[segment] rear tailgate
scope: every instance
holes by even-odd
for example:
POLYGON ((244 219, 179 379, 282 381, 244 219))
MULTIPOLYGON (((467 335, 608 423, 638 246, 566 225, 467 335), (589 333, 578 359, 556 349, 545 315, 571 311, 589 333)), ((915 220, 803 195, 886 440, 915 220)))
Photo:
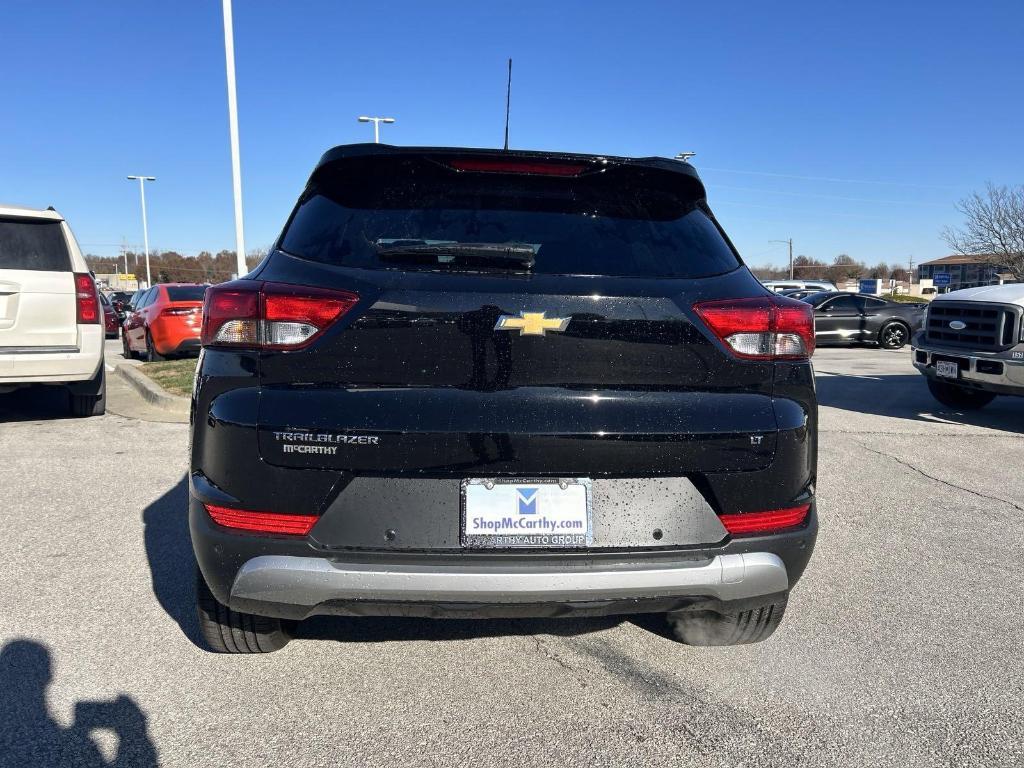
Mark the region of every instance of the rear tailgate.
POLYGON ((78 343, 74 278, 61 220, 52 219, 34 219, 23 217, 0 217, 0 350, 37 349, 41 351, 74 349, 78 343))
POLYGON ((259 275, 260 280, 356 292, 361 300, 307 350, 264 352, 260 359, 259 449, 265 461, 282 466, 331 468, 353 472, 455 477, 489 475, 679 476, 685 473, 761 469, 773 461, 777 425, 772 404, 772 363, 736 360, 692 313, 695 301, 763 293, 699 203, 704 193, 696 179, 673 171, 565 164, 549 175, 544 163, 522 164, 531 175, 492 173, 497 159, 459 164, 446 157, 346 161, 320 170, 298 206, 280 245, 259 275), (536 261, 530 268, 461 266, 445 255, 433 263, 385 261, 381 246, 468 242, 533 247, 536 261), (486 172, 457 173, 457 167, 486 172))
MULTIPOLYGON (((646 475, 764 468, 772 461, 776 423, 771 398, 772 366, 731 360, 693 321, 678 283, 647 284, 636 296, 637 285, 619 286, 619 296, 566 294, 567 278, 559 278, 557 287, 539 278, 505 295, 483 292, 480 278, 467 278, 432 288, 433 276, 421 276, 422 289, 384 289, 353 311, 354 316, 308 351, 265 353, 261 360, 259 443, 262 456, 271 464, 394 473, 437 473, 646 475), (494 330, 499 318, 535 313, 568 320, 565 331, 541 336, 494 330)), ((351 276, 334 276, 351 289, 351 276)))

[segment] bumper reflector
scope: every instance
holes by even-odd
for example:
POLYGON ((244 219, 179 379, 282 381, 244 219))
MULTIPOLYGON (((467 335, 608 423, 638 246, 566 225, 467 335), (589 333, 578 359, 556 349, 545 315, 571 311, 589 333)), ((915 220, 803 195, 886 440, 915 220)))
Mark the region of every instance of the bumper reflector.
POLYGON ((770 533, 796 527, 804 523, 810 510, 810 504, 804 504, 799 506, 769 511, 720 515, 719 519, 730 534, 770 533))
POLYGON ((213 521, 219 525, 229 528, 256 532, 302 536, 308 534, 319 518, 315 515, 302 515, 252 511, 205 504, 205 508, 213 521))

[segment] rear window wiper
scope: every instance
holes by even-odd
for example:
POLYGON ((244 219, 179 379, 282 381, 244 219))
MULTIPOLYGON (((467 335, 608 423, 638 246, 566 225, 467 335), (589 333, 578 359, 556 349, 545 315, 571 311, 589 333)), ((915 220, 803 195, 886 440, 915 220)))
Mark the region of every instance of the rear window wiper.
POLYGON ((488 267, 492 268, 513 267, 524 269, 532 269, 535 259, 535 249, 532 245, 517 243, 477 243, 465 242, 443 243, 415 243, 397 241, 393 242, 379 242, 374 244, 379 258, 386 261, 444 266, 450 264, 488 267))

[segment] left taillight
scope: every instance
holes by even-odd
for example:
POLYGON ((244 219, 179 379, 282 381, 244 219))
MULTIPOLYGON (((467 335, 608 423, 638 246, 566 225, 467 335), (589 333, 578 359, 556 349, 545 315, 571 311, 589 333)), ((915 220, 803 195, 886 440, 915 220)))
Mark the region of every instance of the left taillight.
POLYGON ((245 510, 204 503, 204 507, 214 522, 223 527, 257 533, 302 536, 308 534, 319 518, 315 515, 290 514, 245 510))
POLYGON ((784 297, 772 296, 708 301, 695 304, 693 309, 710 330, 726 345, 734 356, 745 359, 766 360, 792 360, 807 359, 814 353, 815 341, 813 308, 809 304, 784 297))
POLYGON ((101 315, 100 304, 94 280, 89 273, 74 273, 73 277, 74 281, 76 301, 76 314, 77 324, 99 324, 101 315))
POLYGON ((310 344, 332 324, 347 313, 359 300, 358 293, 284 284, 236 281, 208 288, 204 300, 201 340, 203 346, 221 346, 284 350, 300 349, 310 344))

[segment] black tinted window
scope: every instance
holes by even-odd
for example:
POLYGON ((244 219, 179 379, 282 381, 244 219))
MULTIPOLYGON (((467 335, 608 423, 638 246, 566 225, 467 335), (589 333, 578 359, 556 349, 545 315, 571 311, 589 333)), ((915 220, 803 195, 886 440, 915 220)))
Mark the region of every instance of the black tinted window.
POLYGON ((826 311, 834 311, 849 312, 859 311, 856 303, 852 296, 843 296, 834 299, 823 306, 826 311))
POLYGON ((864 308, 877 310, 885 306, 888 303, 882 300, 868 297, 858 297, 858 301, 864 308))
MULTIPOLYGON (((326 176, 313 184, 300 201, 281 243, 284 251, 316 261, 367 268, 411 268, 378 259, 378 251, 389 246, 473 243, 525 246, 534 250, 534 272, 552 274, 588 274, 653 277, 699 277, 735 270, 739 262, 711 219, 666 178, 676 174, 613 170, 596 178, 558 178, 488 174, 459 174, 445 170, 427 170, 414 166, 387 168, 372 174, 326 176)), ((447 267, 440 259, 429 268, 447 267)))
POLYGON ((197 285, 199 286, 170 286, 166 288, 169 300, 174 302, 183 301, 202 301, 206 290, 206 286, 197 285))
POLYGON ((815 307, 818 307, 832 295, 828 292, 818 292, 816 293, 812 293, 802 298, 803 301, 810 304, 815 307))
POLYGON ((0 218, 0 269, 36 270, 41 271, 70 271, 70 259, 60 222, 51 220, 36 220, 17 218, 0 218))

